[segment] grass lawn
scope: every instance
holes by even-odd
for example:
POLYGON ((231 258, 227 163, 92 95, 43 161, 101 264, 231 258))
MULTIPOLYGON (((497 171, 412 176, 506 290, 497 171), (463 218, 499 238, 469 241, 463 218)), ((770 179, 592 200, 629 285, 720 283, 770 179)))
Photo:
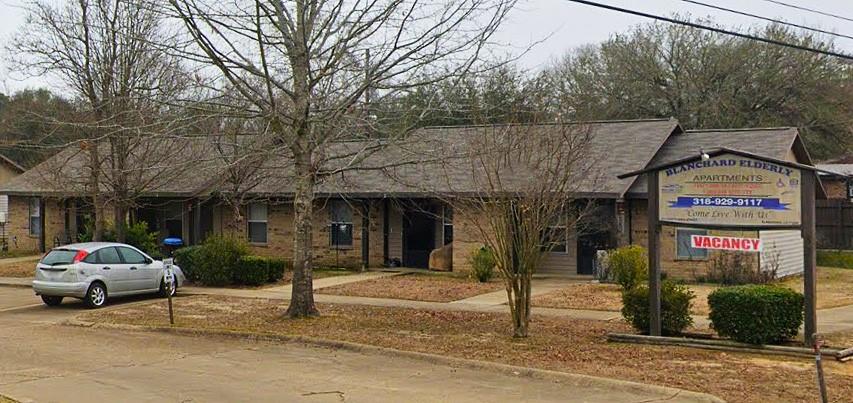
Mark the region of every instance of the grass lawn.
POLYGON ((24 262, 5 263, 0 260, 0 277, 6 277, 29 278, 33 277, 35 271, 36 263, 40 258, 40 256, 33 256, 32 260, 22 261, 24 262))
MULTIPOLYGON (((524 339, 510 338, 510 322, 508 313, 451 312, 365 306, 322 304, 318 306, 322 316, 314 319, 292 320, 282 317, 286 307, 282 301, 205 296, 193 296, 175 299, 176 326, 196 328, 210 328, 308 336, 362 343, 406 350, 635 381, 710 393, 732 402, 790 402, 815 401, 816 390, 813 360, 806 358, 775 357, 685 348, 612 343, 605 342, 606 332, 630 332, 629 326, 620 322, 588 321, 534 316, 531 326, 531 337, 524 339)), ((144 325, 168 325, 167 307, 163 301, 85 314, 83 319, 101 322, 144 325)), ((824 364, 831 401, 843 401, 853 394, 853 365, 827 360, 824 364)))
MULTIPOLYGON (((531 305, 540 307, 618 311, 622 308, 620 288, 613 284, 577 283, 552 292, 534 297, 531 305)), ((853 304, 853 270, 848 269, 825 267, 819 267, 817 285, 817 309, 823 309, 853 304)), ((707 315, 709 311, 707 300, 708 295, 720 286, 713 284, 689 284, 690 289, 696 294, 691 311, 693 315, 707 315)), ((778 284, 803 292, 803 281, 801 275, 782 280, 778 284)))
POLYGON ((486 293, 502 290, 504 285, 498 280, 494 280, 487 283, 480 283, 466 277, 455 276, 444 273, 411 273, 407 274, 357 282, 337 286, 321 288, 317 292, 323 294, 412 300, 438 302, 449 302, 467 298, 486 293))

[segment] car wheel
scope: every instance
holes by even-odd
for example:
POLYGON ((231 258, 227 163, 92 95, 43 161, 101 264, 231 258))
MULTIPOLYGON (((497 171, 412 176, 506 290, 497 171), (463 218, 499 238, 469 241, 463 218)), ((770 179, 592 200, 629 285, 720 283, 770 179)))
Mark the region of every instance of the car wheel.
POLYGON ((84 300, 86 305, 90 308, 98 308, 104 306, 106 302, 107 297, 107 293, 106 289, 103 284, 99 283, 93 283, 89 288, 86 295, 84 300))
POLYGON ((41 298, 46 305, 49 306, 57 306, 61 304, 63 300, 63 296, 50 296, 42 295, 41 298))
MULTIPOLYGON (((168 291, 169 291, 167 286, 165 282, 165 280, 161 280, 159 294, 164 298, 169 296, 168 291)), ((170 291, 171 291, 171 296, 174 297, 177 293, 177 284, 174 284, 170 291)))

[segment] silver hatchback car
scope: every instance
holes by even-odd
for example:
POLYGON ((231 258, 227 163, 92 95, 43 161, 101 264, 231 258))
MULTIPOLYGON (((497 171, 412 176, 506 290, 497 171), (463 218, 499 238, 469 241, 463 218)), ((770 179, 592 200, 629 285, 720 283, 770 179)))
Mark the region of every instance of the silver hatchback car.
POLYGON ((183 285, 185 278, 179 267, 173 265, 176 287, 167 287, 165 280, 165 267, 162 261, 155 260, 133 246, 119 243, 93 242, 64 245, 53 249, 46 254, 37 265, 33 287, 36 294, 40 296, 46 305, 53 306, 60 305, 64 297, 82 298, 88 307, 95 308, 103 306, 108 297, 148 293, 160 293, 165 297, 170 290, 174 295, 178 287, 183 285))

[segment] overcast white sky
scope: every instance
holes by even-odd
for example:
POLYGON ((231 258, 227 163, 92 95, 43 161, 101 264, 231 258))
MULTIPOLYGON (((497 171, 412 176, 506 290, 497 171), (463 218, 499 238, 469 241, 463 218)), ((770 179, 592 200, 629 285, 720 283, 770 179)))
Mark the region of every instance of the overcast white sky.
MULTIPOLYGON (((566 0, 522 0, 513 12, 496 39, 519 52, 530 44, 544 40, 521 58, 520 63, 523 67, 534 70, 539 68, 573 48, 586 44, 600 42, 613 34, 628 30, 634 25, 648 21, 643 18, 570 2, 566 0)), ((843 34, 853 36, 853 22, 784 7, 764 0, 700 0, 703 2, 843 34)), ((730 28, 745 30, 747 26, 764 23, 758 20, 711 9, 677 0, 598 0, 599 2, 654 14, 670 16, 674 13, 688 13, 693 16, 711 17, 718 23, 730 28)), ((0 42, 5 43, 7 38, 24 22, 24 13, 21 9, 22 0, 0 0, 0 42)), ((7 70, 0 59, 0 91, 7 93, 30 87, 44 87, 57 88, 49 80, 42 78, 23 79, 7 70)), ((843 16, 853 19, 853 0, 781 0, 784 2, 843 16)), ((849 54, 853 53, 853 40, 836 37, 836 43, 842 51, 849 54)))

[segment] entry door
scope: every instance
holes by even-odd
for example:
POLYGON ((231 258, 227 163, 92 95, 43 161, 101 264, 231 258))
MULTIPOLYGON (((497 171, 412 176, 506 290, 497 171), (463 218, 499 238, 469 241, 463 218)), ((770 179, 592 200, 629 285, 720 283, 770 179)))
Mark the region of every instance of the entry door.
POLYGON ((607 249, 609 244, 609 234, 606 232, 587 234, 578 237, 577 264, 577 268, 578 274, 590 275, 594 274, 596 256, 597 250, 607 249))
POLYGON ((418 268, 428 268, 429 256, 433 249, 435 249, 435 217, 429 213, 418 211, 410 211, 405 214, 403 221, 404 266, 418 268))

